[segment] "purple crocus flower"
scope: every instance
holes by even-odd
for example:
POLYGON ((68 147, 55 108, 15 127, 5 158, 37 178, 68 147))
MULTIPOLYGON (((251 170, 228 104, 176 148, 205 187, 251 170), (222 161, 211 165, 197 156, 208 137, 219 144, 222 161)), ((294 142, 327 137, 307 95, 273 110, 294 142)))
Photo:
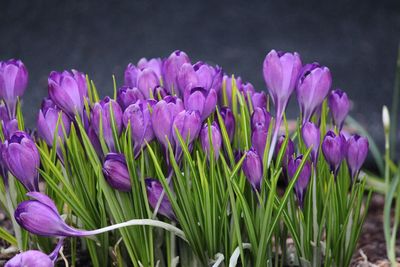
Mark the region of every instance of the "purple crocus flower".
POLYGON ((115 153, 108 153, 105 158, 103 165, 103 173, 106 180, 112 188, 119 190, 119 191, 128 192, 132 189, 130 176, 125 157, 123 154, 115 153))
POLYGON ((67 114, 73 118, 77 114, 82 116, 84 108, 84 100, 87 96, 87 87, 85 75, 75 70, 70 71, 72 72, 65 71, 61 73, 59 72, 52 71, 49 76, 48 81, 48 92, 51 99, 55 104, 67 114))
POLYGON ((39 191, 38 182, 38 169, 40 165, 40 158, 38 150, 36 147, 36 145, 30 136, 26 133, 21 131, 17 131, 6 141, 2 150, 2 157, 8 170, 30 191, 39 191))
POLYGON ((125 78, 124 76, 125 86, 133 88, 138 88, 144 97, 147 99, 150 97, 150 91, 154 90, 156 86, 160 85, 160 78, 154 70, 150 68, 143 68, 137 67, 131 63, 129 63, 125 71, 125 78))
POLYGON ((156 104, 156 100, 138 100, 137 102, 128 106, 123 115, 123 122, 125 127, 128 127, 129 123, 131 128, 131 134, 134 145, 134 154, 137 155, 140 151, 146 144, 146 142, 150 142, 154 139, 154 135, 153 128, 151 123, 149 106, 152 107, 156 104))
POLYGON ((112 130, 111 119, 110 105, 111 105, 113 112, 116 130, 118 135, 120 135, 122 128, 122 112, 121 108, 116 101, 113 100, 106 96, 104 99, 94 105, 93 110, 91 114, 91 123, 96 134, 100 139, 100 126, 102 126, 102 130, 104 139, 108 147, 111 151, 115 151, 114 139, 112 130))
POLYGON ((368 154, 369 147, 369 143, 367 138, 359 136, 360 135, 352 135, 347 141, 347 150, 346 159, 350 174, 353 180, 356 176, 357 176, 368 154))
POLYGON ((346 93, 339 89, 335 89, 337 90, 332 91, 328 99, 328 105, 334 122, 340 131, 341 130, 346 117, 350 109, 350 102, 346 93))
POLYGON ((37 124, 37 128, 39 137, 43 139, 47 144, 52 147, 59 116, 61 116, 61 120, 63 125, 59 124, 57 132, 58 132, 58 136, 63 142, 64 140, 63 126, 67 135, 68 135, 70 130, 70 124, 71 122, 68 116, 63 112, 49 99, 44 99, 42 103, 42 107, 38 115, 37 124))
POLYGON ((164 84, 167 91, 171 94, 176 93, 174 94, 179 93, 178 89, 177 78, 182 65, 186 63, 190 63, 190 60, 186 53, 182 51, 176 50, 165 60, 163 66, 163 70, 164 84))
POLYGON ((189 111, 183 110, 175 116, 173 123, 173 130, 172 135, 176 144, 178 148, 180 148, 180 144, 178 136, 175 129, 176 128, 183 140, 189 144, 189 145, 196 139, 199 134, 201 128, 201 124, 202 120, 198 111, 189 111))
POLYGON ((201 87, 194 87, 194 88, 186 90, 184 96, 184 103, 186 110, 191 111, 198 111, 200 114, 203 121, 212 113, 214 112, 216 107, 217 101, 217 95, 215 90, 211 89, 208 91, 201 87))
POLYGON ((158 101, 163 99, 168 95, 169 95, 165 88, 160 86, 158 86, 154 88, 154 92, 153 93, 154 99, 158 101))
MULTIPOLYGON (((228 135, 230 141, 232 142, 234 137, 235 129, 235 119, 233 114, 231 110, 227 107, 222 107, 220 111, 220 114, 223 120, 226 131, 228 135)), ((221 125, 220 126, 221 128, 221 125)))
POLYGON ((10 119, 15 117, 15 110, 18 97, 22 96, 27 86, 28 80, 28 72, 25 66, 22 61, 13 59, 8 60, 0 62, 0 98, 4 100, 6 104, 10 118, 10 119))
POLYGON ((172 124, 176 115, 184 109, 182 100, 176 97, 170 96, 166 96, 163 100, 159 101, 154 107, 151 116, 151 121, 153 128, 154 133, 160 143, 166 148, 168 147, 168 140, 173 146, 174 142, 172 135, 172 124))
POLYGON ((246 154, 245 158, 243 162, 242 169, 247 179, 253 188, 255 190, 259 191, 260 189, 263 176, 263 168, 262 161, 257 152, 256 152, 253 148, 246 152, 246 154))
POLYGON ((211 147, 212 147, 215 159, 218 160, 219 154, 222 144, 222 137, 218 126, 216 122, 212 122, 210 129, 211 133, 211 137, 210 139, 208 123, 205 123, 202 128, 200 134, 200 138, 203 150, 206 154, 209 159, 210 157, 211 151, 211 147))
POLYGON ((318 154, 320 143, 320 132, 319 128, 313 123, 311 122, 307 122, 303 125, 302 130, 302 137, 305 144, 307 148, 308 148, 312 147, 311 156, 311 158, 315 165, 317 164, 318 154))
POLYGON ((0 102, 0 121, 9 121, 10 119, 6 105, 2 102, 0 102))
POLYGON ((36 250, 27 250, 29 251, 19 253, 16 255, 5 264, 5 267, 39 267, 37 266, 44 267, 54 267, 54 263, 52 259, 46 254, 40 251, 36 250))
POLYGON ((160 77, 162 76, 162 67, 163 63, 161 59, 159 58, 152 58, 149 60, 146 59, 146 58, 142 58, 138 61, 137 66, 139 69, 143 69, 147 68, 153 70, 159 78, 160 77))
POLYGON ((298 82, 296 91, 297 95, 297 99, 299 104, 303 120, 303 124, 308 121, 309 121, 316 109, 320 106, 327 95, 331 87, 332 79, 330 71, 327 67, 318 65, 320 63, 312 63, 304 66, 301 72, 298 82))
MULTIPOLYGON (((310 181, 311 171, 311 165, 310 161, 306 161, 302 169, 299 174, 298 178, 295 184, 294 188, 298 202, 299 205, 302 210, 304 205, 304 200, 309 182, 310 181)), ((296 158, 291 158, 288 163, 288 175, 291 179, 293 178, 301 163, 303 158, 303 155, 301 155, 296 158)))
POLYGON ((264 126, 268 130, 270 123, 272 117, 271 116, 269 112, 265 110, 265 108, 256 107, 253 112, 253 113, 251 117, 251 125, 253 129, 255 126, 260 124, 264 126))
POLYGON ((18 132, 18 121, 15 119, 11 119, 13 120, 5 121, 1 121, 3 133, 5 139, 9 139, 17 130, 18 132))
POLYGON ((322 151, 327 162, 330 166, 331 171, 333 172, 335 176, 336 176, 342 161, 346 155, 346 141, 345 137, 341 134, 340 133, 337 137, 336 134, 332 131, 328 131, 324 138, 323 142, 322 143, 322 151))
MULTIPOLYGON (((163 193, 163 189, 162 185, 158 180, 150 178, 146 178, 145 181, 147 192, 148 200, 152 208, 155 209, 160 198, 163 193)), ((174 213, 170 202, 167 196, 165 194, 164 196, 159 207, 158 212, 159 213, 171 220, 177 221, 174 213)))
POLYGON ((255 92, 251 97, 252 101, 253 109, 258 108, 266 108, 267 102, 267 97, 265 93, 263 92, 255 92))
POLYGON ((117 99, 116 99, 122 110, 124 110, 130 105, 135 103, 139 100, 143 100, 145 99, 143 95, 138 88, 134 87, 134 88, 123 86, 118 90, 117 95, 117 99))
POLYGON ((262 160, 264 155, 264 151, 266 147, 266 143, 268 135, 268 126, 265 125, 261 123, 258 123, 253 126, 252 131, 251 142, 252 140, 252 145, 262 160))

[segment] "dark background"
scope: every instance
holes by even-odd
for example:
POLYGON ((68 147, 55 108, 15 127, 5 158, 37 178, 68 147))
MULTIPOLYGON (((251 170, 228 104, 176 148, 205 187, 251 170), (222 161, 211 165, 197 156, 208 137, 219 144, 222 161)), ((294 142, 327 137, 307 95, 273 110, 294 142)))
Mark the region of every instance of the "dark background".
MULTIPOLYGON (((344 89, 354 101, 351 114, 363 124, 380 143, 382 142, 381 109, 383 104, 391 104, 394 85, 396 59, 400 34, 400 1, 378 1, 374 0, 358 1, 267 1, 261 2, 205 1, 193 2, 172 0, 155 2, 147 1, 32 1, 0 0, 0 59, 21 58, 29 69, 30 77, 29 87, 24 98, 24 112, 30 127, 34 126, 40 101, 47 93, 47 77, 50 71, 75 68, 90 75, 103 95, 112 93, 112 82, 111 75, 115 74, 121 86, 124 68, 130 61, 135 63, 142 57, 167 57, 174 49, 180 49, 188 53, 194 62, 200 59, 223 66, 227 73, 234 73, 251 82, 260 90, 265 90, 265 85, 262 76, 262 62, 267 52, 272 49, 300 52, 304 63, 318 61, 331 69, 335 86, 344 89)), ((289 109, 292 117, 298 112, 297 102, 293 102, 289 109)))

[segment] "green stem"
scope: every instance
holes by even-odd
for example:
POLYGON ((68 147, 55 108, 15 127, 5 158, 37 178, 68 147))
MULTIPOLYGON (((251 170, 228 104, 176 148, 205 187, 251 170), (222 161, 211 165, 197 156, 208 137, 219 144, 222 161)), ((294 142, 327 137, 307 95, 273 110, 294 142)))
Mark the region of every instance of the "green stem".
POLYGON ((315 266, 315 267, 320 265, 319 259, 319 255, 318 236, 319 230, 317 218, 318 214, 317 213, 317 198, 316 185, 317 181, 316 177, 317 169, 315 164, 313 164, 314 166, 312 193, 313 217, 313 234, 314 238, 313 255, 313 266, 315 266))
POLYGON ((7 191, 6 189, 6 196, 7 208, 9 212, 13 227, 15 235, 17 241, 18 249, 22 250, 23 248, 21 229, 17 222, 16 221, 14 215, 14 211, 15 211, 12 203, 10 191, 10 189, 9 187, 7 191))

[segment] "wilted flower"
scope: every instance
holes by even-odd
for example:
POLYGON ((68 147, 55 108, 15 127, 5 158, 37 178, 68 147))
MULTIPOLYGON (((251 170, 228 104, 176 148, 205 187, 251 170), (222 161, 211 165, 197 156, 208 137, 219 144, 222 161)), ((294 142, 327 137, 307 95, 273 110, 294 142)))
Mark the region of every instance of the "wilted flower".
POLYGON ((173 123, 173 130, 172 134, 176 145, 180 148, 180 144, 175 128, 176 128, 183 140, 189 144, 190 144, 196 139, 199 134, 202 120, 198 111, 189 111, 183 110, 175 116, 173 123))
POLYGON ((6 61, 0 61, 0 98, 4 100, 7 106, 10 119, 15 117, 15 110, 18 97, 22 96, 27 86, 28 80, 28 72, 25 66, 22 61, 13 59, 6 61))
MULTIPOLYGON (((306 161, 303 167, 300 172, 296 182, 294 188, 299 205, 302 210, 303 208, 305 195, 306 195, 307 188, 310 180, 311 170, 311 163, 308 161, 306 161)), ((288 163, 288 175, 292 180, 301 163, 303 158, 303 155, 301 155, 296 158, 291 158, 288 163)))
POLYGON ((204 120, 212 113, 213 113, 216 107, 217 101, 217 95, 215 90, 211 89, 208 91, 201 87, 194 87, 194 88, 186 90, 184 96, 184 103, 186 110, 191 111, 197 111, 201 114, 201 119, 204 120))
POLYGON ((336 134, 332 131, 328 131, 322 143, 322 151, 328 164, 330 165, 331 170, 335 175, 336 176, 342 161, 346 155, 346 141, 345 137, 341 134, 340 133, 337 137, 336 134))
POLYGON ((111 151, 115 151, 114 139, 112 130, 110 106, 111 105, 114 117, 115 127, 116 131, 119 136, 122 130, 122 111, 120 107, 117 102, 113 100, 106 96, 104 99, 94 105, 93 110, 91 114, 91 123, 96 134, 100 139, 100 133, 101 131, 100 126, 102 126, 102 130, 104 139, 108 146, 111 151))
MULTIPOLYGON (((226 131, 228 135, 230 141, 232 142, 234 137, 235 129, 235 119, 233 114, 231 110, 227 107, 222 107, 220 111, 220 114, 223 120, 226 131)), ((221 128, 221 125, 220 126, 221 128)))
POLYGON ((253 189, 259 191, 261 186, 261 182, 263 177, 263 167, 262 162, 258 154, 254 149, 250 149, 250 150, 246 152, 246 154, 245 158, 243 162, 242 169, 250 184, 252 185, 253 189))
POLYGON ((138 88, 134 87, 134 88, 123 86, 118 90, 117 95, 117 101, 120 106, 122 110, 124 110, 130 105, 135 103, 139 100, 143 100, 145 99, 143 95, 138 88))
POLYGON ((298 82, 296 91, 301 113, 303 120, 303 124, 309 120, 317 108, 323 101, 328 94, 331 86, 332 80, 331 73, 327 67, 321 66, 317 63, 312 63, 304 66, 301 72, 298 82))
POLYGON ((70 71, 72 72, 65 71, 61 73, 53 71, 50 74, 48 80, 48 92, 51 99, 57 106, 73 118, 76 114, 81 115, 84 109, 84 100, 87 96, 87 86, 86 82, 85 75, 75 70, 70 71))
POLYGON ((358 135, 352 135, 347 141, 347 152, 346 157, 347 163, 351 177, 354 179, 357 175, 368 154, 369 144, 368 139, 364 137, 362 137, 358 135))
POLYGON ((170 94, 175 93, 179 93, 178 89, 177 78, 182 65, 186 63, 190 63, 190 60, 186 53, 182 51, 176 50, 166 59, 163 65, 163 70, 164 84, 166 89, 170 94))
POLYGON ((337 127, 338 127, 340 131, 342 127, 346 117, 350 109, 350 102, 346 93, 339 89, 335 89, 337 90, 332 91, 328 99, 328 105, 334 122, 337 127))
POLYGON ((302 130, 302 137, 304 142, 308 149, 312 146, 311 157, 312 161, 313 161, 315 165, 317 163, 319 147, 320 145, 320 132, 319 128, 313 123, 311 122, 307 122, 303 125, 302 130))
POLYGON ((108 153, 105 158, 103 165, 103 173, 106 180, 110 185, 112 187, 117 190, 122 191, 128 192, 132 189, 130 176, 125 157, 123 154, 115 153, 108 153))
POLYGON ((202 128, 200 134, 200 138, 203 150, 207 155, 209 159, 211 152, 211 147, 212 147, 215 159, 217 160, 219 156, 220 149, 222 144, 222 139, 220 131, 215 121, 211 125, 210 129, 211 133, 211 137, 210 139, 208 123, 205 123, 202 128))
MULTIPOLYGON (((150 178, 146 178, 145 181, 147 192, 148 200, 152 208, 155 209, 160 198, 163 193, 163 188, 161 184, 158 180, 150 178)), ((165 193, 159 207, 158 212, 159 213, 171 220, 175 220, 176 222, 176 218, 174 213, 170 202, 165 193)))
POLYGON ((9 171, 30 191, 39 191, 38 182, 38 169, 40 165, 40 158, 39 153, 34 142, 29 135, 21 131, 17 131, 6 141, 2 150, 2 157, 9 171))

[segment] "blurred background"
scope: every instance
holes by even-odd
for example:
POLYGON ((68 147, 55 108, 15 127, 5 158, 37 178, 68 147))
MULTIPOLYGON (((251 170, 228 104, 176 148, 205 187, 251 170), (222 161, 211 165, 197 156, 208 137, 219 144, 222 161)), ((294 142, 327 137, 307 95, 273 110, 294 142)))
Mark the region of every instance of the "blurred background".
MULTIPOLYGON (((89 74, 102 94, 112 94, 112 74, 116 74, 118 85, 122 85, 124 69, 129 62, 135 63, 142 57, 166 57, 176 49, 184 50, 194 61, 201 60, 221 65, 228 74, 233 73, 252 83, 259 90, 266 90, 262 75, 262 63, 267 52, 272 49, 299 52, 304 63, 317 61, 331 69, 335 88, 340 88, 346 91, 354 102, 351 114, 382 144, 383 138, 381 123, 381 109, 383 104, 391 104, 395 77, 395 70, 400 34, 400 0, 334 1, 216 1, 206 0, 195 2, 171 0, 167 1, 75 1, 28 1, 0 0, 0 59, 21 58, 28 68, 30 76, 29 87, 25 95, 23 108, 28 126, 34 127, 40 101, 47 93, 47 77, 51 70, 61 70, 74 68, 89 74)), ((293 119, 298 113, 297 104, 293 97, 288 112, 293 119)))

